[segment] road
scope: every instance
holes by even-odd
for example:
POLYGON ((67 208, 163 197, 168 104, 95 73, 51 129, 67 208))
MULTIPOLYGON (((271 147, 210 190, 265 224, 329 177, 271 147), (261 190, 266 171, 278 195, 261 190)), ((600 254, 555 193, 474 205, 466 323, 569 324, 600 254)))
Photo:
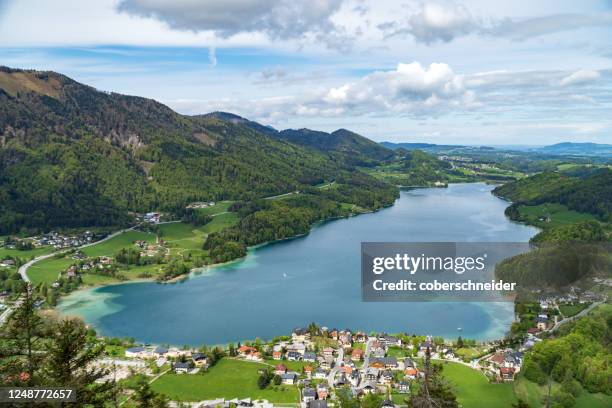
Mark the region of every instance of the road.
POLYGON ((344 362, 344 349, 340 346, 338 353, 338 355, 335 361, 334 367, 333 367, 328 375, 327 379, 330 390, 334 385, 334 380, 336 375, 342 366, 344 362))
POLYGON ((565 324, 585 315, 591 311, 591 310, 600 305, 606 302, 605 298, 603 301, 595 302, 580 312, 573 316, 566 318, 563 319, 559 321, 550 329, 546 330, 548 332, 553 332, 557 330, 561 325, 565 324))
MULTIPOLYGON (((22 279, 26 282, 32 282, 27 275, 27 271, 29 267, 40 261, 53 257, 59 254, 65 253, 74 248, 70 248, 44 255, 34 258, 26 263, 19 267, 18 272, 21 276, 22 279)), ((135 226, 121 230, 115 232, 98 241, 82 245, 83 246, 76 247, 76 249, 81 249, 96 245, 111 239, 125 232, 132 230, 138 226, 135 226)))

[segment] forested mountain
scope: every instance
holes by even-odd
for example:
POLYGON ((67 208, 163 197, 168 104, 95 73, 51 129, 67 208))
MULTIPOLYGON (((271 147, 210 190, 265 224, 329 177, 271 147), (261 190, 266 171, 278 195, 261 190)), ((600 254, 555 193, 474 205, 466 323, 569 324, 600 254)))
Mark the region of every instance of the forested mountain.
POLYGON ((542 173, 497 187, 494 191, 496 195, 515 201, 514 207, 521 204, 534 205, 545 203, 555 203, 562 204, 573 210, 592 214, 603 221, 610 221, 612 217, 612 170, 605 168, 589 173, 584 177, 573 177, 554 172, 542 173))
MULTIPOLYGON (((229 114, 214 114, 199 116, 184 116, 153 100, 138 97, 102 92, 57 73, 19 70, 0 67, 0 233, 16 232, 22 229, 43 229, 72 226, 117 225, 127 222, 127 212, 159 209, 178 213, 189 202, 199 200, 250 199, 302 189, 325 180, 340 179, 353 184, 348 167, 320 151, 270 136, 272 129, 229 114)), ((364 174, 353 187, 364 190, 388 203, 392 188, 364 174)))
POLYGON ((343 163, 354 166, 370 166, 378 164, 382 161, 390 159, 394 157, 393 151, 373 141, 355 133, 344 129, 340 129, 333 132, 329 133, 307 129, 288 129, 274 134, 277 138, 288 141, 292 143, 312 148, 327 154, 343 163))

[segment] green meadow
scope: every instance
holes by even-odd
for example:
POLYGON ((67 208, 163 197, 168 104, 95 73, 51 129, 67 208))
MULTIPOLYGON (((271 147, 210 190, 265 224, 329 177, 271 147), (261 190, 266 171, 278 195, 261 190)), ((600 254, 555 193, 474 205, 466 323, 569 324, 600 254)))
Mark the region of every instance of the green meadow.
POLYGON ((480 372, 464 365, 457 363, 443 363, 443 375, 453 384, 459 402, 463 408, 477 408, 481 407, 496 408, 507 408, 516 400, 511 383, 498 384, 490 383, 486 377, 480 372))
POLYGON ((274 403, 296 404, 299 400, 299 392, 297 387, 288 385, 272 386, 262 390, 257 387, 257 380, 259 376, 258 370, 269 368, 266 364, 236 360, 224 358, 206 373, 193 375, 185 374, 165 374, 151 385, 153 390, 164 394, 173 400, 186 401, 195 401, 222 398, 230 399, 239 398, 265 399, 274 403))
POLYGON ((518 207, 521 218, 525 219, 528 223, 540 226, 557 226, 577 223, 582 221, 595 220, 594 216, 590 214, 577 212, 569 209, 565 206, 560 204, 546 203, 541 205, 531 206, 522 205, 518 207), (549 222, 539 220, 541 217, 548 218, 549 222))

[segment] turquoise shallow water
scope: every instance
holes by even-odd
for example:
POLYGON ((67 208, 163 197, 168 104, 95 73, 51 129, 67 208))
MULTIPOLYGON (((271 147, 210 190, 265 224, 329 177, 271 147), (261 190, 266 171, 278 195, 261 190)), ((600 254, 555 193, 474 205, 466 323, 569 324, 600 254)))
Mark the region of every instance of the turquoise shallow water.
POLYGON ((508 329, 513 318, 513 305, 507 302, 494 303, 424 302, 365 303, 361 301, 360 242, 365 241, 422 242, 429 241, 490 242, 525 242, 538 231, 534 228, 511 222, 503 215, 508 203, 491 195, 491 186, 480 183, 450 185, 447 189, 417 189, 403 192, 394 206, 375 213, 323 223, 306 236, 267 245, 251 250, 245 260, 205 270, 185 282, 174 284, 138 283, 122 284, 75 292, 62 301, 59 308, 62 313, 79 315, 107 336, 130 336, 144 342, 178 344, 215 344, 287 334, 295 327, 314 322, 330 327, 425 334, 455 337, 459 334, 468 338, 489 339, 501 337, 508 329))

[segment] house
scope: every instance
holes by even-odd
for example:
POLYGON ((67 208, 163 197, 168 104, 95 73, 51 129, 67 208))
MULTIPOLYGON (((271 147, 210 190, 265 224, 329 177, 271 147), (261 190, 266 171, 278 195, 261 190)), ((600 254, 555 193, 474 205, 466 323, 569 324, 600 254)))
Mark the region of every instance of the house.
POLYGON ((302 343, 293 343, 287 346, 287 350, 288 352, 290 351, 299 353, 301 357, 304 353, 305 353, 306 349, 305 345, 302 343))
POLYGON ((521 364, 522 366, 523 353, 515 351, 509 351, 511 352, 507 352, 504 356, 504 367, 514 368, 516 371, 520 370, 521 364))
POLYGON ((292 338, 293 342, 299 343, 303 343, 307 340, 310 339, 310 333, 307 328, 297 328, 293 330, 292 334, 292 338))
POLYGON ((548 327, 548 318, 546 317, 540 317, 541 315, 536 318, 536 325, 537 329, 542 330, 546 330, 548 327))
POLYGON ((125 356, 129 358, 138 358, 142 356, 142 355, 145 351, 144 347, 131 347, 133 348, 128 348, 125 352, 125 356))
POLYGON ((324 369, 320 368, 317 368, 314 372, 314 378, 317 379, 324 379, 327 377, 327 373, 324 369))
POLYGON ((367 336, 366 334, 362 332, 357 332, 354 337, 354 341, 358 342, 359 343, 366 343, 367 341, 367 336))
POLYGON ((504 367, 500 368, 500 375, 503 381, 514 381, 514 379, 515 369, 511 367, 504 367))
POLYGON ((393 374, 390 370, 386 370, 384 371, 383 371, 379 379, 379 382, 383 384, 390 384, 393 380, 393 374))
POLYGON ((192 368, 189 362, 177 362, 172 364, 172 369, 173 369, 175 373, 180 374, 188 373, 191 369, 192 368))
POLYGON ((418 374, 418 369, 417 371, 416 367, 406 367, 404 370, 404 376, 410 379, 414 379, 416 378, 418 374))
POLYGON ((352 336, 350 332, 342 332, 339 336, 338 342, 339 342, 341 346, 345 347, 346 346, 351 346, 352 344, 352 336))
POLYGON ((197 353, 192 354, 192 360, 195 366, 198 367, 206 367, 208 366, 207 361, 207 356, 204 354, 199 352, 197 353))
POLYGON ((306 403, 308 403, 315 400, 317 395, 317 393, 315 389, 311 388, 304 388, 302 394, 302 401, 306 403))
POLYGON ((531 327, 533 328, 529 328, 527 331, 528 334, 534 335, 538 333, 539 333, 540 330, 536 327, 531 327))
POLYGON ((351 356, 351 360, 354 361, 360 361, 362 360, 364 355, 364 351, 362 349, 356 348, 352 351, 351 356))
POLYGON ((6 266, 4 267, 13 266, 15 265, 15 261, 12 259, 4 259, 0 264, 0 266, 6 266))
POLYGON ((256 351, 252 353, 247 355, 246 355, 245 359, 255 361, 262 361, 263 359, 262 355, 260 352, 256 351))
POLYGON ((419 351, 423 353, 425 353, 429 348, 430 352, 436 351, 435 350, 435 346, 432 340, 432 336, 427 336, 424 342, 420 343, 419 346, 419 351))
POLYGON ((345 375, 346 374, 342 374, 337 377, 336 376, 335 387, 342 387, 346 385, 348 380, 347 379, 345 375))
POLYGON ((370 366, 375 368, 384 369, 382 368, 391 369, 397 369, 398 367, 398 363, 396 358, 394 357, 374 357, 370 359, 370 366))
POLYGON ((288 351, 286 355, 288 361, 297 361, 301 359, 302 357, 302 356, 299 352, 293 351, 288 351))
POLYGON ((289 373, 285 373, 281 375, 280 374, 282 384, 291 385, 295 384, 297 381, 298 376, 295 372, 291 372, 289 373))
POLYGON ((322 383, 317 386, 317 395, 319 400, 325 400, 329 396, 329 392, 326 386, 322 383))
POLYGON ((386 348, 383 343, 377 340, 376 340, 371 343, 370 351, 373 356, 378 357, 384 357, 386 354, 386 348))
POLYGON ((364 394, 368 394, 376 392, 377 388, 375 384, 368 382, 362 387, 362 391, 364 394))
POLYGON ((272 356, 274 360, 281 360, 282 358, 282 352, 279 350, 275 350, 274 352, 273 350, 272 356))
POLYGON ((399 393, 409 393, 410 389, 409 388, 409 383, 405 381, 402 381, 398 383, 396 387, 399 393))
POLYGON ((312 366, 308 365, 307 365, 305 366, 304 366, 303 370, 309 380, 310 378, 311 380, 314 369, 312 366))
POLYGON ((395 346, 401 346, 402 344, 401 339, 398 338, 393 336, 383 335, 377 339, 386 346, 388 347, 395 346))
POLYGON ((308 362, 315 362, 317 357, 315 352, 305 352, 303 356, 303 361, 308 362))
POLYGON ((416 364, 415 363, 410 357, 404 359, 404 368, 416 368, 416 364))
POLYGON ((491 364, 495 367, 499 367, 503 366, 505 359, 504 354, 500 352, 496 353, 488 359, 491 364))
POLYGON ((160 346, 157 346, 153 351, 157 358, 165 356, 168 352, 168 349, 160 346))
POLYGON ((307 408, 327 408, 327 401, 323 399, 324 400, 317 400, 311 401, 307 403, 307 408))
POLYGON ((287 372, 287 368, 285 365, 281 364, 280 364, 275 367, 275 374, 280 375, 284 374, 287 372))
POLYGON ((257 350, 256 348, 244 345, 238 348, 238 354, 243 357, 246 357, 258 351, 257 350))
POLYGON ((327 370, 331 369, 331 363, 333 362, 333 358, 331 357, 329 357, 325 358, 321 357, 317 359, 319 366, 320 367, 327 370))
POLYGON ((330 347, 325 347, 322 352, 324 357, 333 357, 334 349, 330 347))
POLYGON ((374 368, 368 367, 364 374, 364 377, 366 381, 378 381, 379 376, 380 372, 381 371, 376 368, 374 368))

